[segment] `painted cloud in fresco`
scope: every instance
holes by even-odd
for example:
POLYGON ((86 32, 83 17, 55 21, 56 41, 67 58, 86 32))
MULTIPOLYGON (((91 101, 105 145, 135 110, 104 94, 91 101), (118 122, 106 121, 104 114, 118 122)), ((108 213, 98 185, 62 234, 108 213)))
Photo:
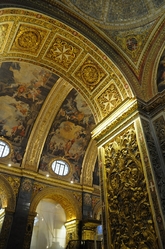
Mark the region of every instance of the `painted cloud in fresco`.
POLYGON ((91 138, 91 134, 90 133, 95 124, 93 116, 89 108, 83 98, 74 90, 72 90, 67 97, 63 103, 54 121, 49 133, 44 149, 41 162, 40 163, 40 170, 48 172, 48 164, 51 158, 62 157, 68 160, 74 169, 72 179, 73 180, 79 183, 82 164, 85 152, 91 138))
POLYGON ((58 78, 57 76, 42 68, 38 66, 27 63, 19 62, 4 62, 0 64, 0 131, 0 135, 6 137, 13 145, 15 154, 12 160, 15 163, 21 163, 21 162, 30 132, 40 109, 47 95, 58 78))

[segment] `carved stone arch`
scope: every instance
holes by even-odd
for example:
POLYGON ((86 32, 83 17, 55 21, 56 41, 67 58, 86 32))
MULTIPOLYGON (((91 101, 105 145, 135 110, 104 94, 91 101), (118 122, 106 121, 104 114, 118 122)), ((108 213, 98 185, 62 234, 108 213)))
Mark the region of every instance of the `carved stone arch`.
POLYGON ((34 197, 31 203, 30 209, 30 213, 35 213, 36 211, 36 209, 39 203, 42 199, 51 199, 60 204, 64 210, 66 214, 66 220, 68 221, 76 219, 80 220, 81 218, 81 208, 79 204, 74 198, 71 192, 68 191, 63 189, 57 188, 48 187, 46 188, 45 188, 34 197))
POLYGON ((12 188, 9 183, 4 176, 0 175, 0 196, 2 204, 2 208, 4 208, 8 211, 10 211, 14 212, 16 204, 16 198, 12 188))

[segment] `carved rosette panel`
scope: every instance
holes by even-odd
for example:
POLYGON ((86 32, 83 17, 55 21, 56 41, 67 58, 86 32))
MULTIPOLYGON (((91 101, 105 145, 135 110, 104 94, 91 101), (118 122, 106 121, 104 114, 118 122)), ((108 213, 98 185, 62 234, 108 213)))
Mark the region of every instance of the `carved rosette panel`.
POLYGON ((108 144, 105 147, 105 162, 107 185, 107 195, 109 219, 109 226, 111 233, 112 248, 116 249, 121 248, 158 248, 156 235, 152 219, 152 216, 145 182, 144 175, 135 133, 134 126, 130 127, 108 144))
POLYGON ((11 51, 14 52, 21 52, 25 51, 36 56, 37 56, 48 35, 48 31, 40 28, 39 27, 35 28, 35 26, 20 24, 20 25, 16 34, 15 39, 11 47, 11 51))
POLYGON ((104 80, 107 75, 107 74, 103 69, 92 57, 88 56, 87 56, 83 63, 78 69, 75 73, 75 77, 84 84, 85 84, 90 91, 93 91, 96 87, 99 84, 104 80))
POLYGON ((60 36, 56 36, 53 42, 49 48, 46 54, 45 58, 65 69, 68 70, 80 53, 81 52, 80 48, 73 43, 64 38, 60 36))
POLYGON ((107 89, 98 97, 98 101, 102 111, 102 113, 104 117, 106 116, 114 110, 114 108, 116 108, 122 101, 122 99, 120 95, 118 90, 114 84, 111 84, 108 89, 107 89))
MULTIPOLYGON (((159 194, 161 201, 163 214, 165 215, 165 176, 162 168, 160 159, 158 153, 157 148, 154 142, 154 140, 152 134, 153 133, 148 122, 146 120, 142 120, 143 127, 147 144, 148 150, 149 148, 150 158, 151 158, 154 171, 156 180, 159 193, 159 194)), ((154 187, 153 184, 150 183, 152 192, 155 191, 153 187, 154 187)))

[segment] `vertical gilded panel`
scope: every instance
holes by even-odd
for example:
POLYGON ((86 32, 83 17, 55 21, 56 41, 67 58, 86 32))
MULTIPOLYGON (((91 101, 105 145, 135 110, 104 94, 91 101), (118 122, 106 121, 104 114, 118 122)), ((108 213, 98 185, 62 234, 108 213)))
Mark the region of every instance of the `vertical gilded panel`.
POLYGON ((105 166, 107 186, 108 219, 108 224, 111 235, 111 248, 115 249, 118 248, 158 248, 156 235, 152 217, 150 205, 148 197, 145 179, 138 146, 134 127, 130 126, 129 128, 119 135, 112 141, 105 145, 105 166))

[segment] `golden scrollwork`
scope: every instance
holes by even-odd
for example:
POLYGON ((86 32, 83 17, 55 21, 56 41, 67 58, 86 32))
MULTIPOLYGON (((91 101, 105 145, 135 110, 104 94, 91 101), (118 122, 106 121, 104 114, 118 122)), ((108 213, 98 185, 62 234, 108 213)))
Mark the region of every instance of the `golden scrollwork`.
POLYGON ((87 56, 87 57, 83 63, 80 67, 76 72, 75 74, 76 78, 77 78, 82 82, 91 90, 93 90, 99 83, 103 81, 103 80, 107 75, 106 73, 101 67, 91 56, 87 56))
POLYGON ((46 54, 45 58, 50 60, 54 63, 58 64, 61 67, 65 69, 69 69, 79 54, 80 52, 80 48, 71 42, 64 38, 60 36, 56 36, 54 40, 49 48, 47 53, 46 54))
POLYGON ((21 51, 25 51, 31 54, 37 55, 39 51, 47 36, 48 31, 46 30, 44 30, 38 27, 32 26, 25 24, 20 24, 19 28, 16 35, 15 39, 11 48, 11 51, 15 51, 17 52, 21 51))
POLYGON ((115 84, 111 84, 98 98, 98 101, 102 111, 104 117, 106 116, 116 108, 122 101, 122 99, 119 93, 119 92, 116 87, 115 84))
POLYGON ((145 180, 137 142, 134 127, 132 126, 119 135, 112 141, 105 146, 105 160, 107 187, 107 196, 109 219, 109 225, 111 233, 112 243, 112 248, 141 248, 142 245, 149 249, 153 248, 157 249, 158 248, 156 235, 153 223, 149 200, 148 197, 145 180))

